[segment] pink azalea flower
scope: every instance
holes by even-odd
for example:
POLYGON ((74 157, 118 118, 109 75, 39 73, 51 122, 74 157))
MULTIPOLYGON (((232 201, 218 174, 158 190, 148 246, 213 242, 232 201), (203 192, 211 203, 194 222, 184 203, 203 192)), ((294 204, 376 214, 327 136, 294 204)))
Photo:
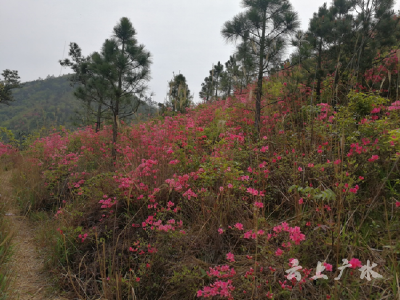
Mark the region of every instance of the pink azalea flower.
POLYGON ((235 262, 234 255, 230 252, 226 254, 226 256, 227 260, 231 262, 235 262))
POLYGON ((379 156, 377 155, 372 155, 370 159, 367 160, 370 162, 372 162, 379 159, 379 156))
POLYGON ((256 190, 252 188, 248 188, 247 191, 249 193, 255 196, 258 196, 259 194, 260 193, 256 190))
POLYGON ((254 205, 259 208, 263 208, 264 207, 263 203, 259 202, 255 202, 254 205))
POLYGON ((379 108, 374 108, 373 110, 372 108, 371 114, 379 113, 381 109, 379 108))
POLYGON ((283 252, 279 247, 275 253, 276 256, 280 256, 284 253, 283 252))
POLYGON ((248 231, 244 234, 244 238, 246 239, 250 239, 252 234, 252 231, 248 231))
POLYGON ((333 162, 335 163, 333 164, 337 165, 341 163, 341 160, 339 159, 333 162))
POLYGON ((349 262, 350 265, 351 263, 351 268, 356 269, 358 267, 362 267, 362 265, 361 261, 355 258, 352 258, 349 262))
POLYGON ((324 262, 324 264, 322 265, 324 265, 326 270, 328 271, 332 271, 332 265, 328 263, 324 262))
POLYGON ((233 226, 239 230, 243 230, 243 224, 239 223, 237 223, 233 226))

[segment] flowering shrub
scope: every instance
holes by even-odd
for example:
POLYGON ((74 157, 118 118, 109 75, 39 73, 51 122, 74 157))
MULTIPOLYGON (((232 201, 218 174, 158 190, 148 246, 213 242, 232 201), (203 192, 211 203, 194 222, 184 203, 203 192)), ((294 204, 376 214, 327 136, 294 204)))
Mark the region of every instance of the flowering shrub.
MULTIPOLYGON (((43 183, 39 188, 45 200, 33 208, 54 210, 58 232, 67 242, 70 271, 81 275, 62 280, 71 288, 71 280, 82 295, 93 297, 101 291, 106 298, 114 299, 118 289, 120 299, 130 297, 133 289, 138 299, 191 299, 196 295, 204 298, 249 299, 326 298, 332 294, 338 299, 360 295, 360 288, 368 299, 378 298, 387 292, 395 295, 390 279, 395 269, 395 249, 399 248, 400 183, 396 175, 400 148, 398 103, 371 93, 351 92, 347 97, 348 105, 333 106, 331 102, 311 104, 312 88, 290 82, 289 78, 271 77, 265 81, 260 137, 254 135, 253 100, 254 85, 250 85, 240 94, 190 109, 187 114, 159 117, 144 123, 122 127, 119 132, 116 162, 111 157, 111 129, 107 125, 97 133, 91 127, 72 132, 62 130, 36 140, 24 154, 30 170, 19 177, 39 176, 43 183), (367 288, 360 284, 361 278, 343 271, 343 288, 326 283, 339 275, 345 265, 352 271, 361 267, 361 261, 372 261, 376 254, 372 249, 378 249, 382 258, 374 270, 384 277, 372 277, 376 282, 367 288), (328 262, 339 262, 344 257, 356 257, 340 266, 328 262)), ((327 99, 333 81, 331 77, 325 83, 322 99, 327 99)), ((374 82, 386 70, 382 69, 377 74, 373 69, 365 80, 374 82)), ((0 151, 10 151, 8 147, 0 144, 0 151)), ((366 277, 372 266, 363 269, 366 277)))
POLYGON ((12 147, 12 146, 8 144, 4 144, 0 142, 0 160, 2 156, 9 156, 15 153, 16 153, 16 149, 12 147))

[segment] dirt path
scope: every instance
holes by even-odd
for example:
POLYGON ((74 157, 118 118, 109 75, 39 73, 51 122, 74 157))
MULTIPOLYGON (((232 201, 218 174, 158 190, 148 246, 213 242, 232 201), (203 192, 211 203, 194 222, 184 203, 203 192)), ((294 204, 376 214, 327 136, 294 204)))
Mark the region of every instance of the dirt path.
POLYGON ((52 285, 48 275, 44 270, 44 260, 38 253, 34 238, 35 236, 35 228, 27 218, 20 215, 16 201, 12 198, 11 188, 9 183, 11 174, 10 172, 0 172, 0 201, 7 203, 7 212, 5 218, 9 218, 15 233, 13 237, 12 242, 14 249, 14 253, 10 265, 12 273, 15 277, 12 287, 12 292, 11 299, 20 300, 67 300, 67 298, 57 296, 51 293, 52 289, 52 285))

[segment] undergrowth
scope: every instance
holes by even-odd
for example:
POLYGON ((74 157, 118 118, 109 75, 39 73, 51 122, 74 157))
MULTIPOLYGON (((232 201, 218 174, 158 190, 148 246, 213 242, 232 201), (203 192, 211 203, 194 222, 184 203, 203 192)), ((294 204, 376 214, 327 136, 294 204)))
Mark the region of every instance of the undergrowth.
MULTIPOLYGON (((8 195, 5 190, 0 184, 0 300, 9 299, 11 284, 14 278, 13 278, 9 263, 13 253, 13 248, 11 243, 14 232, 12 229, 12 226, 7 219, 7 210, 9 207, 7 199, 8 195)), ((7 163, 0 161, 0 180, 9 174, 4 174, 4 169, 6 169, 7 163)))
POLYGON ((76 131, 58 130, 45 137, 36 139, 26 150, 11 154, 14 168, 14 191, 23 210, 36 216, 44 226, 38 239, 48 255, 47 265, 58 279, 61 286, 73 292, 81 299, 170 299, 220 298, 235 299, 393 299, 399 298, 400 222, 400 183, 399 178, 400 136, 400 102, 372 91, 351 91, 332 106, 333 80, 326 80, 320 100, 316 102, 311 89, 292 81, 290 74, 270 78, 264 82, 262 126, 260 133, 254 132, 254 86, 225 100, 199 105, 183 115, 163 116, 141 124, 121 127, 119 131, 116 162, 111 155, 111 128, 106 126, 97 133, 90 127, 76 131))

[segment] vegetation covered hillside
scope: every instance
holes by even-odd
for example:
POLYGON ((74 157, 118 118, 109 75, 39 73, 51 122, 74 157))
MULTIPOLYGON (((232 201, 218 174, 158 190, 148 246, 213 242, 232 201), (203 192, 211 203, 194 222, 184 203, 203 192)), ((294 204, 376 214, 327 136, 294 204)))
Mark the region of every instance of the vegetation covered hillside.
MULTIPOLYGON (((18 155, 5 148, 3 158, 15 166, 15 191, 25 211, 42 211, 52 215, 53 221, 47 224, 41 236, 43 244, 47 250, 48 264, 61 284, 82 299, 94 299, 100 295, 108 299, 193 299, 197 297, 239 299, 327 299, 396 299, 399 291, 398 281, 400 253, 400 187, 398 173, 400 150, 399 120, 400 103, 373 93, 350 92, 336 109, 324 102, 309 104, 313 94, 293 84, 289 75, 264 79, 260 136, 256 134, 252 112, 255 104, 254 85, 249 85, 245 93, 196 107, 186 114, 154 119, 145 123, 119 129, 116 161, 111 152, 112 128, 106 127, 97 133, 90 128, 73 132, 61 131, 35 141, 29 149, 18 155)), ((331 93, 331 82, 325 82, 321 94, 322 100, 331 93)))
POLYGON ((73 123, 74 112, 79 106, 79 102, 74 98, 73 93, 74 88, 70 86, 69 79, 69 75, 57 77, 53 77, 49 76, 45 79, 40 79, 30 82, 24 83, 22 87, 13 90, 13 96, 16 101, 10 102, 10 106, 0 106, 0 127, 5 127, 15 132, 29 133, 43 127, 48 127, 62 125, 72 129, 73 123))
MULTIPOLYGON (((89 117, 89 122, 87 116, 87 112, 82 104, 74 95, 75 86, 71 86, 70 75, 63 75, 65 76, 55 77, 49 76, 45 79, 40 79, 30 82, 23 83, 22 88, 13 89, 13 93, 14 101, 10 102, 8 107, 4 105, 0 106, 0 126, 12 131, 17 136, 22 136, 30 134, 43 128, 49 128, 63 126, 69 129, 75 129, 79 126, 95 124, 94 118, 89 117)), ((146 119, 149 114, 154 114, 156 111, 155 107, 150 102, 142 102, 136 114, 127 119, 126 122, 137 122, 138 119, 146 119)))
POLYGON ((400 299, 400 111, 399 88, 400 53, 396 38, 400 32, 392 0, 370 2, 337 0, 328 7, 325 3, 312 18, 307 33, 299 32, 297 15, 287 0, 242 0, 244 11, 225 23, 222 32, 224 39, 238 43, 238 51, 228 64, 216 64, 205 81, 201 94, 206 103, 192 106, 185 78, 176 76, 170 83, 169 103, 160 106, 160 113, 149 120, 128 125, 120 117, 130 115, 145 96, 152 55, 135 38, 136 32, 128 18, 121 18, 99 52, 83 57, 78 44, 70 43, 69 59, 59 62, 74 69, 73 81, 82 85, 78 90, 79 98, 108 122, 73 130, 59 128, 42 137, 28 139, 23 150, 11 137, 9 144, 0 144, 0 161, 3 170, 11 170, 13 190, 21 211, 36 220, 37 240, 45 254, 47 267, 62 290, 79 299, 308 299, 400 299), (282 62, 282 53, 290 36, 297 48, 288 61, 282 62))

